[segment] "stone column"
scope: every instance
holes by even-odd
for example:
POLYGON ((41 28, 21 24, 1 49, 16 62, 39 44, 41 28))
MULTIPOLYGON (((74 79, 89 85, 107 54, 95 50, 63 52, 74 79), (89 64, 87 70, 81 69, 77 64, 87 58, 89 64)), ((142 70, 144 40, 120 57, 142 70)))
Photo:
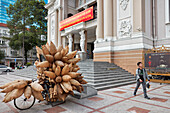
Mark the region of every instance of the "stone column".
POLYGON ((59 30, 59 24, 62 19, 62 11, 60 7, 58 10, 58 45, 59 47, 62 43, 60 42, 62 41, 61 36, 61 32, 59 30))
POLYGON ((70 34, 66 37, 68 38, 69 46, 69 53, 72 52, 73 43, 73 39, 72 34, 70 34))
POLYGON ((145 0, 134 0, 133 3, 133 32, 145 32, 145 0))
POLYGON ((47 25, 48 29, 47 36, 47 41, 50 45, 51 37, 50 39, 50 34, 51 28, 50 30, 51 24, 50 26, 51 16, 49 14, 48 17, 47 21, 48 21, 47 25))
POLYGON ((58 23, 58 12, 59 11, 55 10, 55 20, 54 21, 56 22, 53 23, 54 25, 52 25, 52 22, 51 25, 53 26, 54 26, 55 30, 54 31, 55 37, 54 41, 55 39, 55 43, 54 43, 57 48, 58 46, 58 31, 57 33, 58 29, 57 25, 58 23))
POLYGON ((110 39, 108 40, 112 39, 113 35, 113 0, 104 0, 104 35, 105 39, 110 39))
POLYGON ((104 27, 103 14, 103 0, 97 0, 97 30, 96 35, 97 35, 96 39, 99 40, 104 38, 104 29, 103 25, 104 27))
POLYGON ((66 37, 64 35, 62 38, 62 44, 65 49, 66 46, 66 37))

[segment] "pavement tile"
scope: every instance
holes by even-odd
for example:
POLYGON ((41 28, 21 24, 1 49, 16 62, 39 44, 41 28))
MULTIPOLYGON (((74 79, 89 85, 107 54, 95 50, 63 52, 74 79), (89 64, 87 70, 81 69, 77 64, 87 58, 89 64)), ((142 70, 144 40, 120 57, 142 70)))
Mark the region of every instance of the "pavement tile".
MULTIPOLYGON (((135 89, 137 87, 130 87, 131 89, 135 89)), ((140 89, 141 89, 141 87, 137 88, 140 89)))
POLYGON ((21 113, 45 113, 45 111, 43 110, 47 109, 52 108, 51 105, 46 105, 46 103, 45 105, 46 101, 43 101, 40 103, 39 104, 37 99, 35 103, 30 109, 27 110, 19 111, 21 113))
POLYGON ((107 113, 139 113, 135 111, 128 111, 129 109, 135 107, 140 108, 151 111, 148 113, 170 113, 170 109, 168 109, 160 107, 154 106, 147 104, 133 101, 129 100, 124 100, 126 101, 122 101, 113 105, 100 110, 101 111, 107 113))
POLYGON ((88 100, 95 101, 100 101, 104 99, 105 98, 94 97, 90 97, 92 98, 88 98, 88 100))
POLYGON ((134 107, 128 109, 127 111, 138 113, 149 113, 151 111, 149 110, 137 107, 134 106, 134 107))
POLYGON ((147 95, 152 99, 148 100, 142 97, 145 97, 142 95, 136 96, 132 98, 131 99, 131 100, 143 102, 146 103, 144 102, 155 105, 156 106, 161 106, 166 107, 170 109, 170 105, 169 107, 170 103, 170 98, 169 97, 165 97, 151 94, 147 95))
POLYGON ((149 95, 151 94, 160 96, 165 97, 170 97, 170 94, 168 94, 169 90, 163 90, 163 88, 161 88, 148 92, 148 96, 149 95))
POLYGON ((64 104, 58 105, 61 106, 63 108, 67 110, 68 111, 61 112, 64 113, 87 113, 93 111, 94 109, 83 104, 77 103, 79 102, 73 102, 76 100, 72 98, 74 97, 69 96, 64 104))
POLYGON ((7 112, 7 111, 11 111, 11 110, 4 102, 3 104, 1 99, 0 102, 1 100, 0 105, 0 113, 7 112))
POLYGON ((168 91, 166 91, 163 93, 170 94, 170 92, 168 91))
POLYGON ((103 100, 97 101, 92 101, 87 98, 83 99, 78 99, 72 98, 72 102, 73 101, 77 103, 81 103, 79 104, 84 105, 88 107, 96 109, 101 107, 106 106, 114 102, 116 102, 122 100, 121 98, 114 98, 110 96, 102 94, 100 94, 94 97, 105 98, 103 100))
POLYGON ((113 93, 123 94, 127 92, 121 91, 113 91, 113 93))
MULTIPOLYGON (((112 89, 111 89, 104 91, 99 91, 99 94, 110 95, 114 96, 111 98, 115 98, 115 96, 117 96, 121 98, 128 98, 132 96, 133 96, 133 92, 135 92, 133 90, 129 90, 129 91, 124 89, 114 88, 112 89)), ((141 91, 138 91, 137 94, 141 93, 141 91)))
POLYGON ((154 97, 150 99, 152 100, 161 102, 165 102, 169 99, 157 98, 159 97, 154 97))
MULTIPOLYGON (((140 113, 141 110, 151 113, 170 113, 170 85, 168 84, 164 84, 160 85, 159 83, 151 83, 151 88, 146 90, 148 90, 148 96, 151 97, 151 101, 143 98, 143 93, 142 84, 137 92, 137 96, 133 96, 133 92, 136 86, 136 84, 132 84, 115 88, 107 89, 108 90, 99 91, 97 96, 81 99, 77 99, 70 96, 67 97, 66 102, 60 105, 52 107, 51 105, 45 105, 46 101, 39 103, 36 101, 35 105, 30 109, 29 110, 21 111, 17 110, 14 106, 13 101, 9 102, 8 104, 0 102, 0 113, 8 113, 6 112, 13 113, 44 113, 53 112, 58 113, 56 112, 67 113, 118 113, 140 113)), ((29 79, 30 81, 30 78, 22 77, 17 76, 8 74, 9 75, 0 75, 1 79, 0 80, 0 85, 7 83, 16 79, 29 79)), ((0 92, 0 101, 2 101, 4 94, 0 92)))
POLYGON ((93 112, 91 113, 101 113, 97 111, 93 112))
POLYGON ((64 111, 68 111, 67 110, 59 106, 54 106, 56 107, 49 108, 45 110, 43 110, 47 113, 59 113, 64 111))

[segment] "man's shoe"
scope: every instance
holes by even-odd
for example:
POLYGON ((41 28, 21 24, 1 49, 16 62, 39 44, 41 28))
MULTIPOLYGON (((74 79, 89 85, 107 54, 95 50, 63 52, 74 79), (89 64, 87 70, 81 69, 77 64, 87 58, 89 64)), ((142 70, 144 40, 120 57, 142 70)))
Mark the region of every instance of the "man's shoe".
POLYGON ((132 94, 135 96, 136 96, 136 93, 132 94))
POLYGON ((143 98, 149 99, 151 99, 147 96, 143 98))

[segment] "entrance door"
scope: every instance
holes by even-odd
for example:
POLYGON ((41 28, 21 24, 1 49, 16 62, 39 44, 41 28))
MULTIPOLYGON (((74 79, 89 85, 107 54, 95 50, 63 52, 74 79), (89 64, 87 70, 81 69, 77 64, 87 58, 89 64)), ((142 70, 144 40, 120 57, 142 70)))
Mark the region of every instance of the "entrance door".
POLYGON ((93 59, 93 53, 94 47, 94 43, 87 43, 87 59, 93 59))

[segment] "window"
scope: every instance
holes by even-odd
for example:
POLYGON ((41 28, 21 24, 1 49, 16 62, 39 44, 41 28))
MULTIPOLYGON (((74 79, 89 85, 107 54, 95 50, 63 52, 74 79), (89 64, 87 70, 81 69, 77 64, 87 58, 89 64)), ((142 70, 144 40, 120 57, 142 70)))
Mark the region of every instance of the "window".
POLYGON ((7 30, 3 30, 3 35, 7 35, 7 30))
POLYGON ((3 45, 5 45, 5 41, 4 40, 0 40, 0 44, 3 45))
POLYGON ((17 56, 17 51, 11 50, 11 55, 13 56, 17 56))
POLYGON ((67 18, 71 17, 72 16, 74 15, 72 13, 68 13, 67 18))
POLYGON ((90 2, 92 0, 86 0, 86 3, 90 2))
POLYGON ((5 45, 5 41, 2 40, 2 45, 5 45))
POLYGON ((79 0, 79 6, 83 5, 84 0, 79 0))

